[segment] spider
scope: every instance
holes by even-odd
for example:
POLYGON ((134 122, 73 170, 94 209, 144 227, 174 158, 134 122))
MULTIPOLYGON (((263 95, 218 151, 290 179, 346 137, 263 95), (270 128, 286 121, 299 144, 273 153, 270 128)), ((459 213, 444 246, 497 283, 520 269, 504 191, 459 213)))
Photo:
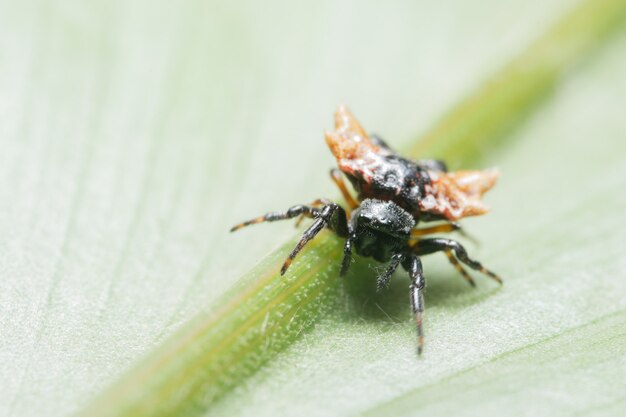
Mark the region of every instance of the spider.
POLYGON ((407 271, 410 279, 410 301, 417 331, 417 353, 422 354, 424 342, 423 323, 424 302, 423 291, 426 285, 420 256, 442 251, 454 267, 470 285, 475 286, 474 280, 464 268, 463 264, 488 276, 501 284, 501 278, 469 257, 465 248, 458 241, 440 237, 424 237, 436 233, 463 232, 457 221, 464 217, 484 214, 488 211, 479 198, 497 182, 497 170, 448 172, 445 162, 437 160, 410 160, 399 155, 376 135, 367 135, 358 122, 345 106, 340 106, 335 115, 335 131, 325 133, 326 141, 338 164, 338 168, 332 169, 330 175, 346 201, 347 209, 328 199, 319 199, 308 205, 296 205, 283 212, 272 212, 234 226, 231 232, 253 224, 297 218, 297 225, 305 216, 314 220, 306 230, 282 266, 281 275, 285 274, 295 257, 322 229, 327 228, 346 241, 340 275, 345 275, 349 268, 353 251, 364 257, 369 257, 388 265, 376 280, 379 291, 387 286, 392 275, 400 265, 407 271), (357 195, 353 197, 344 181, 344 176, 350 181, 357 195), (419 222, 440 221, 430 227, 417 228, 419 222))

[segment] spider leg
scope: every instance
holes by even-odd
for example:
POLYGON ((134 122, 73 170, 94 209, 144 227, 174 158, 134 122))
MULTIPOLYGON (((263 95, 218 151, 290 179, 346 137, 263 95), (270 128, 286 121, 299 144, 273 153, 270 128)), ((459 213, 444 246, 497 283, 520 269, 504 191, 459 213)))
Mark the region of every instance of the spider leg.
POLYGON ((423 320, 424 306, 423 290, 425 287, 425 279, 423 275, 421 260, 416 254, 412 254, 407 257, 403 263, 403 266, 409 274, 411 282, 410 287, 410 300, 412 309, 414 316, 417 333, 417 350, 418 356, 422 354, 424 343, 423 320))
POLYGON ((300 239, 284 263, 281 269, 281 275, 284 275, 294 259, 303 248, 310 241, 325 227, 329 228, 341 237, 348 237, 349 231, 347 223, 347 217, 344 209, 340 206, 334 203, 326 204, 322 209, 318 209, 314 216, 315 220, 305 231, 300 239))
POLYGON ((413 245, 411 245, 413 252, 419 255, 424 255, 442 251, 448 251, 453 252, 455 257, 460 261, 471 268, 484 274, 495 280, 500 284, 502 284, 502 280, 498 275, 484 267, 481 263, 470 258, 469 257, 464 247, 458 242, 454 240, 442 238, 433 238, 429 239, 424 239, 416 241, 413 245))
POLYGON ((340 170, 335 168, 330 171, 330 175, 332 180, 336 184, 349 207, 353 210, 358 207, 359 203, 353 198, 348 189, 345 183, 344 179, 340 170))
POLYGON ((304 205, 296 205, 283 212, 271 212, 264 215, 241 223, 236 225, 229 230, 232 232, 236 231, 248 226, 265 222, 270 222, 289 219, 301 216, 313 218, 319 213, 319 209, 317 207, 304 205))
MULTIPOLYGON (((311 207, 318 208, 324 205, 326 205, 332 203, 328 200, 324 198, 320 198, 315 200, 310 204, 311 207)), ((294 224, 297 229, 303 220, 307 217, 305 214, 301 214, 296 220, 295 224, 294 224)))
POLYGON ((340 272, 340 276, 345 276, 349 268, 351 261, 352 249, 353 241, 355 238, 354 234, 350 231, 347 239, 344 246, 344 255, 342 263, 341 271, 340 272))
POLYGON ((455 232, 461 230, 461 226, 456 222, 449 222, 451 223, 446 223, 432 226, 420 229, 415 229, 411 230, 411 234, 410 236, 411 240, 416 239, 422 236, 430 234, 439 233, 444 233, 455 232))
POLYGON ((377 278, 377 291, 381 291, 386 288, 387 288, 392 275, 404 259, 406 255, 402 254, 396 254, 392 256, 391 260, 388 265, 384 272, 377 278))
POLYGON ((411 232, 411 240, 416 239, 422 236, 430 234, 439 233, 444 233, 457 232, 462 236, 473 242, 474 244, 478 245, 479 243, 476 239, 465 231, 458 222, 449 222, 428 227, 420 229, 413 229, 411 232))
POLYGON ((451 250, 445 250, 445 254, 447 257, 449 261, 462 276, 472 287, 476 287, 476 284, 474 280, 462 266, 458 260, 455 257, 451 250))

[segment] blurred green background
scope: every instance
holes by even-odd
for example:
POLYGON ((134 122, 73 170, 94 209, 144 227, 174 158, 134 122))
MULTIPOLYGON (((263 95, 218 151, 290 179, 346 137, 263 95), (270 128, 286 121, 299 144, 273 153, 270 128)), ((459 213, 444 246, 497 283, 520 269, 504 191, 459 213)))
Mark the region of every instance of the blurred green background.
MULTIPOLYGON (((365 2, 349 1, 285 2, 27 1, 0 4, 0 416, 67 416, 76 412, 194 314, 204 309, 265 255, 294 234, 293 225, 277 224, 235 235, 226 233, 230 225, 250 216, 337 193, 326 174, 334 162, 323 141, 322 130, 332 128, 332 114, 339 103, 347 103, 368 130, 378 132, 398 149, 413 141, 451 107, 522 50, 578 2, 559 0, 541 2, 476 0, 365 2)), ((424 263, 429 278, 426 357, 416 362, 404 280, 376 299, 342 307, 209 411, 215 415, 502 415, 622 415, 626 409, 626 245, 622 234, 626 196, 626 33, 623 29, 569 76, 515 136, 506 149, 492 155, 489 164, 500 166, 503 178, 487 199, 493 213, 467 222, 467 228, 484 243, 469 252, 506 278, 500 292, 483 279, 473 291, 440 259, 424 263)))

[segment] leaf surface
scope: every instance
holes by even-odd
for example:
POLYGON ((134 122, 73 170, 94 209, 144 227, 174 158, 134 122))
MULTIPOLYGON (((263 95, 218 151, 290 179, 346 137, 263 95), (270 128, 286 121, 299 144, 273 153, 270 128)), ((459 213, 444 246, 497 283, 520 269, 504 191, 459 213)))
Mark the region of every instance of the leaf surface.
MULTIPOLYGON (((0 416, 62 416, 74 413, 199 311, 206 308, 272 248, 294 235, 290 225, 275 225, 239 236, 227 235, 229 225, 252 215, 335 193, 325 174, 332 161, 322 141, 321 129, 331 127, 331 112, 339 102, 348 102, 367 128, 379 132, 400 148, 528 44, 573 4, 555 0, 538 7, 521 1, 398 2, 389 6, 338 1, 285 6, 283 2, 51 2, 0 4, 0 305, 0 416)), ((622 315, 624 289, 620 281, 623 245, 616 233, 623 208, 623 148, 624 40, 597 54, 597 63, 580 69, 524 131, 514 147, 493 160, 506 174, 489 200, 494 213, 468 225, 485 244, 473 252, 508 279, 500 292, 486 284, 471 292, 445 266, 428 266, 428 355, 418 363, 412 355, 413 330, 407 318, 404 282, 374 302, 359 298, 359 282, 333 315, 268 367, 220 403, 217 412, 263 415, 294 410, 341 415, 368 411, 411 412, 429 385, 440 384, 441 394, 472 381, 454 379, 461 370, 476 369, 488 407, 499 402, 523 405, 530 386, 514 395, 516 385, 532 376, 532 368, 523 368, 519 378, 498 385, 507 395, 495 395, 485 380, 542 353, 541 343, 562 348, 576 359, 554 363, 554 370, 565 370, 559 384, 543 374, 544 393, 564 394, 577 378, 592 380, 571 408, 618 411, 622 390, 617 375, 624 372, 622 315), (600 346, 581 343, 580 351, 569 342, 597 322, 600 346), (574 369, 583 358, 607 358, 607 365, 593 363, 574 369), (479 366, 508 353, 497 369, 479 366), (509 353, 526 347, 530 353, 509 353)))

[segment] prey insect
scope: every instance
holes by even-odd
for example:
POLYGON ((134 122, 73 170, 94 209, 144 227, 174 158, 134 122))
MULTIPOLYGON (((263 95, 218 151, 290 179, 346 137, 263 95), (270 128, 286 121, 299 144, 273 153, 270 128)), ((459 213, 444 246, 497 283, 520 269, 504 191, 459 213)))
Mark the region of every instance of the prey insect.
POLYGON ((423 323, 425 279, 420 256, 442 251, 454 267, 468 283, 474 286, 474 281, 464 265, 502 283, 498 276, 470 257, 463 245, 453 239, 430 236, 437 234, 463 231, 457 221, 465 217, 480 215, 488 211, 480 199, 496 182, 498 174, 497 170, 448 172, 445 162, 434 160, 410 160, 399 155, 377 136, 366 134, 356 118, 342 105, 335 114, 335 131, 325 133, 326 142, 337 161, 338 167, 330 171, 331 179, 338 187, 346 203, 345 208, 328 199, 319 199, 308 205, 296 205, 283 212, 273 212, 234 226, 231 232, 253 224, 296 218, 298 222, 307 217, 313 220, 283 264, 280 274, 285 274, 293 261, 306 245, 325 227, 346 241, 340 275, 345 275, 350 266, 353 253, 387 264, 376 280, 379 291, 387 286, 392 275, 400 266, 408 272, 410 301, 417 331, 417 352, 422 353, 424 341, 423 323), (348 178, 357 196, 352 195, 343 178, 348 178), (418 227, 422 223, 437 222, 430 226, 418 227))

